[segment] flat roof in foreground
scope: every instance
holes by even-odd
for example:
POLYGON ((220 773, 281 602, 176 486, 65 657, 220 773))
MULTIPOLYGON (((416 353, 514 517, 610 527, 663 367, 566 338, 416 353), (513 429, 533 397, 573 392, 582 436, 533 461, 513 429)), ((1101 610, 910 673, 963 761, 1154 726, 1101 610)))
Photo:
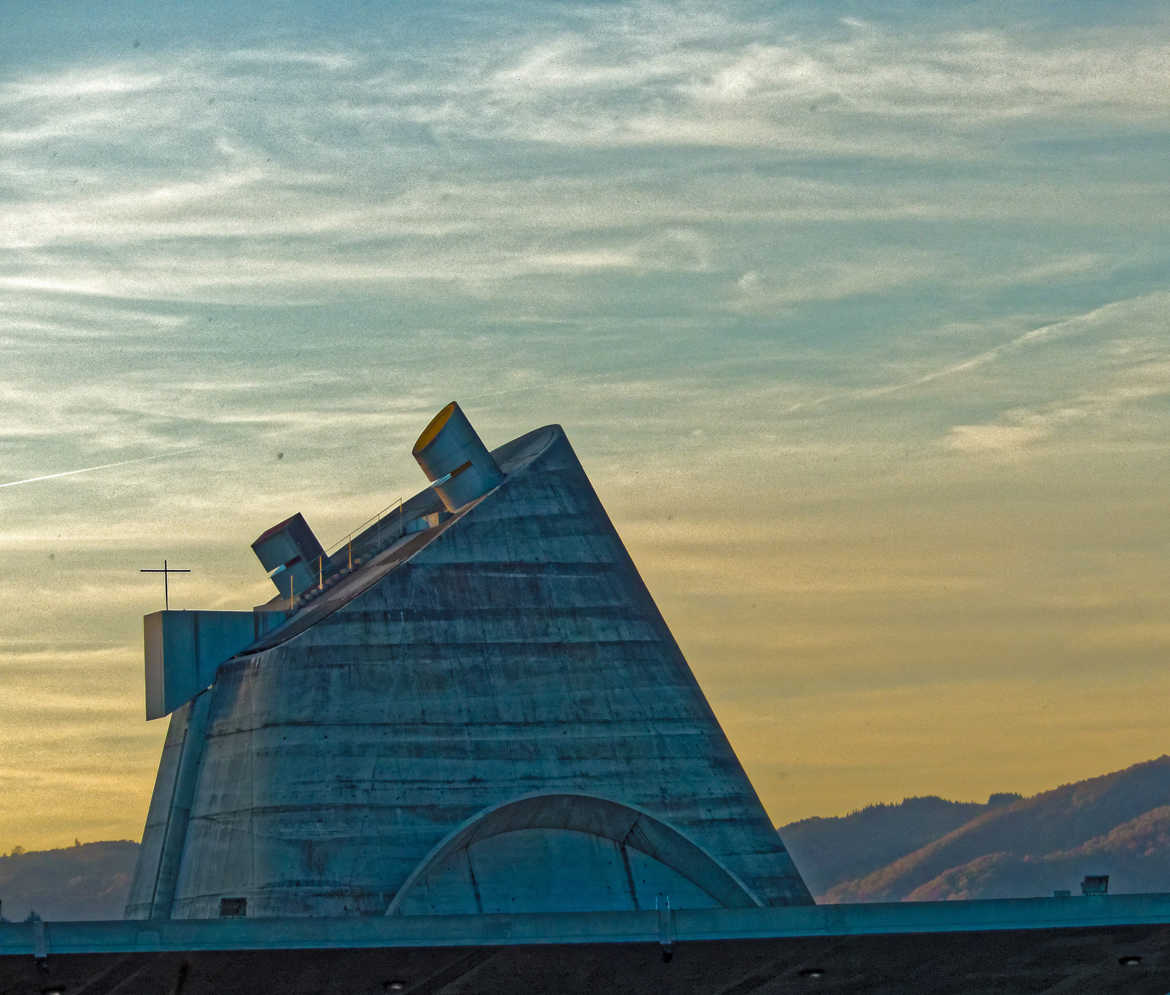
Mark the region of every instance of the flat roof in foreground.
POLYGON ((1170 993, 1170 894, 1146 894, 995 901, 498 916, 179 920, 0 924, 0 992, 202 995, 206 993, 338 993, 707 992, 740 995, 775 993, 972 992, 1085 992, 1170 993))

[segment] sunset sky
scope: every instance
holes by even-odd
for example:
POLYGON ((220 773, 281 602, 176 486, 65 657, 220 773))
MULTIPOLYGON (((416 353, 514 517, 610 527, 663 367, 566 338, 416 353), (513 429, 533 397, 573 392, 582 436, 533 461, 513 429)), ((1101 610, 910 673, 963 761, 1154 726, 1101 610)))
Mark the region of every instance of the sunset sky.
POLYGON ((776 823, 922 794, 982 800, 993 790, 1036 791, 1170 752, 1170 16, 1162 3, 802 3, 621 3, 275 4, 7 4, 0 23, 0 851, 140 836, 167 721, 143 720, 142 614, 162 608, 161 560, 194 571, 171 582, 171 607, 246 609, 273 593, 249 545, 269 524, 300 510, 325 544, 424 483, 409 446, 440 406, 457 399, 490 447, 550 421, 562 424, 776 823))

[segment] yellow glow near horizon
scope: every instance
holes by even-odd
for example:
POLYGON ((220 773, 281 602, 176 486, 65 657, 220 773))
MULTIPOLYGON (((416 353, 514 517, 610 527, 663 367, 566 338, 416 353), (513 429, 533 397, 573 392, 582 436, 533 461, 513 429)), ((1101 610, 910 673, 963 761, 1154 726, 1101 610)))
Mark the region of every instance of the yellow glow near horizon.
POLYGON ((827 5, 684 4, 534 5, 512 18, 455 0, 405 14, 399 4, 361 5, 321 25, 282 6, 169 7, 140 46, 116 13, 12 3, 5 9, 0 246, 0 850, 140 834, 166 724, 142 722, 141 615, 162 606, 162 582, 136 572, 165 558, 194 569, 171 586, 172 607, 249 609, 272 595, 248 545, 266 527, 300 510, 324 542, 424 485, 410 449, 438 408, 455 397, 489 448, 545 423, 561 423, 776 822, 922 793, 981 799, 991 790, 1033 791, 1161 755, 1168 628, 1170 373, 1170 84, 1165 69, 1170 22, 1150 4, 1049 6, 1012 19, 989 5, 917 5, 913 19, 873 6, 865 19, 840 17, 827 5))

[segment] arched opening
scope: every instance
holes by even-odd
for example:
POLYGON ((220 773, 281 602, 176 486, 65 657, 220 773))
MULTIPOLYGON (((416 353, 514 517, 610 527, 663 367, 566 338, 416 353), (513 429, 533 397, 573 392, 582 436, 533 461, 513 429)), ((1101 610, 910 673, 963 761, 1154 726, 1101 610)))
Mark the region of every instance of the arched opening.
POLYGON ((763 905, 735 875, 677 829, 637 808, 594 796, 558 793, 526 796, 476 814, 435 847, 401 887, 387 910, 387 915, 420 915, 613 911, 655 908, 656 895, 667 894, 673 908, 750 907, 763 905))

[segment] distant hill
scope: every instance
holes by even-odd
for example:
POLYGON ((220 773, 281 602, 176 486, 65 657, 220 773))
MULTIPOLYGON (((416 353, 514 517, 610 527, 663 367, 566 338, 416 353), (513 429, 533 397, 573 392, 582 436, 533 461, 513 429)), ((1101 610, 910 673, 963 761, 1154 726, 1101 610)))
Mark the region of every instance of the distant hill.
POLYGON ((1165 756, 1112 773, 1063 786, 1031 797, 993 796, 986 807, 914 798, 895 806, 876 806, 836 820, 805 820, 779 830, 815 895, 827 902, 1001 898, 1041 896, 1066 887, 1076 893, 1085 874, 1110 874, 1110 892, 1170 891, 1170 757, 1165 756), (857 859, 853 854, 893 855, 886 863, 857 859))
POLYGON ((1015 802, 1021 795, 993 795, 987 804, 948 801, 936 796, 911 797, 897 804, 875 804, 841 817, 813 817, 783 826, 778 832, 814 896, 821 895, 839 883, 867 875, 960 827, 996 805, 1015 802))
POLYGON ((1079 881, 1088 873, 1109 873, 1111 892, 1170 892, 1170 806, 1161 806, 1077 847, 1040 856, 1003 853, 987 855, 948 870, 917 887, 904 897, 910 900, 936 900, 993 897, 1026 897, 1051 894, 1055 889, 1068 888, 1076 895, 1079 881))
POLYGON ((0 914, 9 921, 22 921, 34 910, 41 918, 51 920, 88 920, 121 919, 139 847, 137 843, 129 841, 87 843, 68 848, 47 851, 19 852, 0 857, 0 914))

